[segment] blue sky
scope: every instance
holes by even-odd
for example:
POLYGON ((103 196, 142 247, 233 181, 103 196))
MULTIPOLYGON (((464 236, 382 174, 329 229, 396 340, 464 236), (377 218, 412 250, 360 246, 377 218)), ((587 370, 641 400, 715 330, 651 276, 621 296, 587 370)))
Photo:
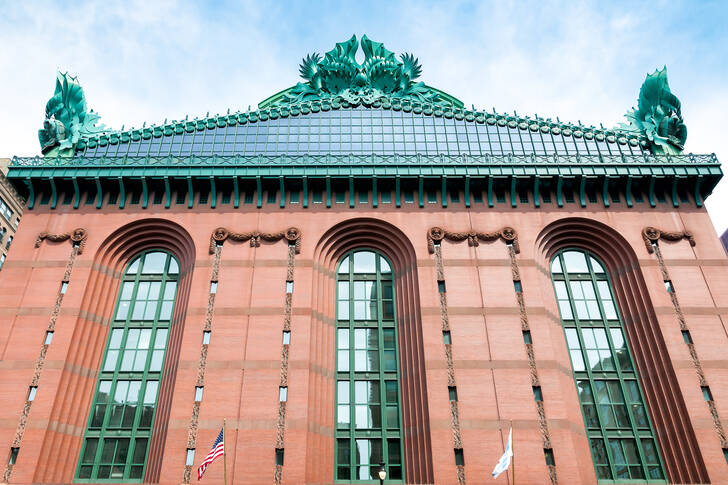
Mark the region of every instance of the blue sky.
MULTIPOLYGON (((480 108, 537 115, 614 126, 634 103, 645 74, 667 64, 671 89, 681 100, 688 133, 686 151, 717 154, 720 160, 728 161, 728 143, 722 119, 728 111, 728 3, 720 2, 674 1, 658 2, 374 2, 190 2, 173 0, 61 2, 0 0, 0 90, 5 96, 0 113, 0 156, 39 154, 37 131, 41 125, 45 103, 52 94, 56 68, 79 75, 90 107, 101 114, 103 122, 113 128, 214 113, 247 108, 298 81, 298 64, 305 53, 327 51, 337 42, 365 33, 396 53, 412 52, 423 64, 422 80, 480 108)), ((728 181, 723 181, 706 204, 719 233, 728 227, 728 181)))

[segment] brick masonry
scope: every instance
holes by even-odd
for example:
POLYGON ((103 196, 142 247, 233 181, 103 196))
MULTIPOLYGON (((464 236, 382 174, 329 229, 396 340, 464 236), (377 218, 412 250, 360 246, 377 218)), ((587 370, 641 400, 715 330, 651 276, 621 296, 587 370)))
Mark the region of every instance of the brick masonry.
MULTIPOLYGON (((279 387, 282 381, 282 356, 286 361, 285 463, 281 484, 333 483, 334 375, 334 296, 331 271, 341 253, 358 246, 377 247, 394 260, 397 280, 407 483, 457 484, 460 478, 453 456, 452 414, 447 392, 450 357, 457 376, 459 434, 470 484, 490 482, 490 472, 503 451, 502 424, 513 419, 518 483, 549 483, 551 475, 543 457, 543 426, 547 427, 561 483, 596 484, 570 364, 548 271, 547 260, 559 244, 586 245, 586 238, 569 231, 568 217, 598 225, 625 243, 612 249, 628 254, 641 281, 638 304, 616 291, 628 327, 643 319, 660 335, 661 371, 646 366, 641 378, 651 382, 656 394, 646 393, 652 416, 660 412, 660 399, 678 401, 684 428, 694 434, 694 441, 672 444, 690 452, 694 467, 669 471, 683 483, 719 482, 726 466, 713 415, 728 417, 728 334, 728 260, 704 209, 612 205, 608 210, 593 205, 583 209, 568 203, 563 207, 470 209, 451 203, 449 207, 354 207, 234 208, 218 203, 217 209, 157 206, 117 208, 67 207, 26 211, 0 278, 0 409, 0 458, 5 459, 14 443, 38 357, 69 259, 70 243, 48 240, 35 248, 39 233, 61 234, 77 227, 89 230, 83 253, 75 255, 72 277, 55 321, 55 336, 47 349, 37 395, 27 415, 18 458, 9 481, 15 483, 72 483, 122 269, 135 252, 157 246, 177 253, 183 272, 158 412, 146 481, 178 485, 184 475, 195 385, 199 377, 201 335, 207 323, 209 289, 216 253, 209 254, 210 235, 219 226, 270 234, 294 225, 305 235, 291 275, 285 243, 262 240, 258 246, 228 242, 219 253, 219 284, 212 312, 212 338, 205 356, 205 391, 196 422, 197 461, 205 454, 226 419, 228 484, 269 484, 274 480, 275 450, 279 436, 279 387), (447 241, 440 256, 447 286, 447 320, 454 342, 448 353, 443 350, 443 318, 436 261, 428 250, 427 230, 433 226, 470 231, 493 230, 507 226, 517 231, 520 253, 514 256, 523 290, 522 303, 514 295, 511 257, 501 241, 470 246, 467 241, 447 241), (684 241, 659 241, 660 259, 646 251, 641 231, 647 226, 695 235, 695 247, 684 241), (679 297, 679 310, 692 335, 692 349, 683 342, 679 314, 663 283, 664 265, 679 297), (296 281, 290 305, 291 345, 282 355, 281 330, 286 319, 285 281, 296 281), (697 380, 693 352, 713 393, 713 404, 706 406, 697 380), (544 393, 543 418, 532 397, 533 367, 544 393), (525 348, 522 337, 523 313, 533 338, 532 349, 525 348)), ((207 470, 205 480, 222 484, 222 464, 207 470)), ((641 333, 635 332, 635 346, 646 346, 641 333)))

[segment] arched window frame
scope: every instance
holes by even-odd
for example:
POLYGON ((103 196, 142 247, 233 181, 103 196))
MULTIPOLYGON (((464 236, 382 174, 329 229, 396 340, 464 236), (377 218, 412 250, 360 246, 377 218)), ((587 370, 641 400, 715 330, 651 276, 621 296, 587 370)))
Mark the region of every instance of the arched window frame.
MULTIPOLYGON (((95 388, 94 396, 76 470, 76 482, 111 482, 142 483, 144 478, 159 394, 159 389, 163 371, 179 281, 179 262, 173 254, 159 249, 150 249, 135 255, 126 266, 119 288, 105 348, 95 388), (113 414, 121 406, 114 406, 114 399, 125 387, 127 399, 132 388, 131 382, 138 382, 136 406, 125 404, 121 409, 120 426, 112 426, 113 414), (117 463, 117 456, 112 456, 110 463, 104 448, 107 439, 111 439, 129 440, 126 446, 126 460, 117 463), (147 257, 153 254, 163 254, 165 258, 162 272, 145 273, 147 257), (147 282, 147 292, 156 282, 160 283, 157 299, 138 300, 140 288, 147 282), (104 478, 106 468, 112 473, 114 467, 121 468, 123 475, 104 478), (134 309, 139 301, 145 301, 143 312, 138 319, 134 309), (125 420, 128 410, 134 408, 130 425, 125 420), (147 313, 151 301, 156 305, 152 316, 147 313), (137 357, 144 355, 143 368, 139 368, 137 357), (130 337, 137 340, 133 347, 128 346, 130 337), (146 338, 150 338, 148 343, 140 345, 146 338), (143 450, 139 446, 146 440, 143 450), (132 368, 125 368, 129 361, 132 368), (120 382, 128 383, 120 388, 120 382), (100 425, 97 418, 101 416, 100 425), (129 354, 131 361, 126 360, 129 354)), ((121 451, 117 442, 113 451, 115 455, 121 451)))
POLYGON ((387 481, 391 483, 404 483, 405 471, 403 448, 402 415, 397 321, 394 271, 391 262, 378 251, 362 247, 348 252, 342 256, 336 267, 336 325, 335 446, 335 463, 334 478, 337 483, 377 483, 376 475, 381 463, 369 463, 371 479, 357 479, 356 439, 381 439, 382 445, 381 455, 387 471, 387 481), (381 428, 357 429, 355 425, 357 402, 354 381, 374 380, 379 382, 379 406, 381 421, 381 428), (355 342, 355 330, 377 328, 379 371, 366 372, 356 371, 355 352, 370 349, 358 349, 355 342), (377 283, 376 318, 356 319, 354 281, 373 281, 377 283), (375 272, 356 272, 354 254, 372 252, 375 256, 375 272), (384 352, 394 352, 395 371, 386 371, 384 367, 384 352), (339 412, 343 405, 347 407, 349 423, 349 428, 339 426, 339 412), (386 382, 396 382, 396 404, 387 398, 386 382), (387 408, 396 405, 397 426, 390 426, 387 408), (393 344, 384 348, 384 332, 387 328, 393 330, 393 344), (390 298, 383 298, 383 283, 388 283, 391 288, 390 298), (384 301, 391 302, 391 314, 383 314, 384 301), (341 394, 340 382, 348 382, 348 395, 341 394), (341 341, 342 330, 348 331, 348 344, 341 341), (346 358, 346 366, 341 368, 341 362, 346 358), (341 475, 347 469, 349 478, 341 475), (346 307, 346 316, 342 312, 342 306, 346 307), (348 287, 344 289, 341 283, 347 283, 348 287), (382 262, 386 263, 388 270, 382 266, 382 262), (397 449, 390 449, 395 442, 397 449), (340 446, 348 441, 348 447, 340 446), (342 293, 348 291, 347 296, 342 293))
MULTIPOLYGON (((610 276, 603 263, 592 252, 579 248, 567 248, 558 252, 551 260, 550 270, 569 353, 595 472, 600 483, 666 483, 664 467, 651 420, 645 402, 640 379, 632 358, 623 323, 614 295, 610 276), (639 463, 623 465, 616 463, 615 452, 609 444, 609 439, 634 440, 639 463), (566 255, 573 252, 582 253, 586 271, 569 271, 566 255), (616 411, 622 405, 625 411, 621 418, 629 422, 628 426, 607 426, 606 421, 613 419, 615 423, 621 419, 616 411), (596 402, 599 389, 605 391, 609 398, 608 402, 596 402), (612 399, 613 390, 622 394, 622 402, 612 399), (605 370, 605 355, 608 351, 611 364, 605 370), (583 284, 590 282, 594 298, 589 298, 588 287, 583 284), (590 365, 591 356, 598 356, 598 365, 590 365), (608 408, 610 413, 607 420, 601 409, 608 408), (625 469, 629 476, 624 478, 617 473, 625 469), (638 473, 641 469, 642 477, 633 478, 631 473, 638 473), (614 385, 598 384, 605 381, 618 383, 614 385), (650 442, 655 454, 647 452, 650 442), (622 344, 617 352, 617 343, 621 340, 622 344), (640 416, 644 425, 637 425, 640 416), (650 462, 646 458, 647 453, 651 455, 650 462), (629 402, 624 398, 631 395, 629 402)), ((621 446, 621 450, 624 456, 625 447, 621 446)))

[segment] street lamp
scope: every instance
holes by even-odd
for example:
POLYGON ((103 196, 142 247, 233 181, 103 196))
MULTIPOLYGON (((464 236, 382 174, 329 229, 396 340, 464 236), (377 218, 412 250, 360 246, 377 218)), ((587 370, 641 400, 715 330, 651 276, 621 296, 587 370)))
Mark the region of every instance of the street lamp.
POLYGON ((380 482, 380 485, 383 485, 384 481, 386 478, 387 474, 385 466, 386 465, 382 462, 379 469, 378 474, 380 482))

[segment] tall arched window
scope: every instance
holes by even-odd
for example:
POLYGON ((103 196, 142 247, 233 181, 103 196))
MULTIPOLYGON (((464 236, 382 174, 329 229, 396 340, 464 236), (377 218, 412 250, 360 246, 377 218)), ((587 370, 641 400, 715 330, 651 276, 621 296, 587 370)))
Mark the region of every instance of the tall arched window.
POLYGON ((644 401, 638 376, 631 357, 623 326, 613 295, 608 274, 602 264, 588 251, 569 249, 556 255, 551 262, 551 273, 571 360, 597 478, 601 480, 644 480, 664 483, 664 472, 654 433, 644 401))
POLYGON ((353 482, 378 480, 378 472, 382 463, 386 464, 388 481, 403 481, 399 372, 393 273, 389 261, 374 251, 359 250, 347 254, 341 261, 337 273, 337 326, 336 447, 335 456, 336 480, 353 482))
POLYGON ((123 276, 119 295, 100 371, 77 471, 78 481, 142 481, 154 418, 160 380, 164 362, 170 323, 174 307, 179 269, 177 260, 167 252, 149 251, 136 257, 128 266, 123 276))

